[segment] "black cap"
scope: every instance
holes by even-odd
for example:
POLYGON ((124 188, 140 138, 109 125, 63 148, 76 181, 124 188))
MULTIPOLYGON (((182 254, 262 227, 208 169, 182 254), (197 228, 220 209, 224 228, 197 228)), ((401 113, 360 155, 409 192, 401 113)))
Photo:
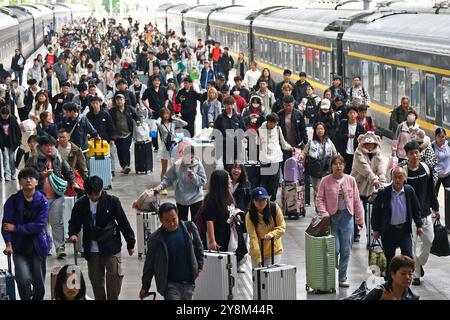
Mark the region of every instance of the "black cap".
POLYGON ((27 82, 28 85, 33 85, 37 84, 37 80, 33 78, 31 80, 30 78, 27 82))
POLYGON ((116 85, 125 84, 127 84, 127 81, 123 79, 120 79, 116 81, 116 85))
POLYGON ((282 100, 284 104, 285 103, 293 103, 295 101, 293 96, 291 95, 286 95, 288 96, 284 96, 282 100))
POLYGON ((302 76, 307 77, 307 76, 306 72, 303 71, 299 73, 299 76, 302 77, 302 76))
POLYGON ((61 85, 61 87, 71 87, 71 84, 68 82, 63 82, 61 85))
POLYGON ((283 73, 283 75, 292 75, 292 71, 288 69, 285 69, 283 73))
POLYGON ((226 80, 225 76, 222 74, 218 74, 217 79, 220 80, 226 80))
POLYGON ((174 78, 171 78, 167 80, 167 83, 175 83, 175 82, 174 78))
POLYGON ((87 90, 88 88, 86 84, 84 83, 80 83, 77 87, 78 92, 83 92, 87 90))
POLYGON ((188 77, 187 77, 183 79, 183 82, 193 83, 193 82, 192 78, 188 77))

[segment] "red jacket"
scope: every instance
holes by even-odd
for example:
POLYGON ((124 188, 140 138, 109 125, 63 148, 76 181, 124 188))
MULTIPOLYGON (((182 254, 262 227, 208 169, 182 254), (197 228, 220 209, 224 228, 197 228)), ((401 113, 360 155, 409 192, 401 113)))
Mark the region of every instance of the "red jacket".
POLYGON ((222 53, 222 50, 220 48, 214 47, 211 54, 212 54, 212 58, 215 62, 219 62, 218 61, 222 53))
POLYGON ((246 108, 247 104, 246 100, 242 97, 240 96, 237 97, 233 96, 235 99, 237 109, 237 113, 240 115, 242 115, 243 110, 246 108))
POLYGON ((177 92, 174 92, 172 99, 172 102, 174 113, 180 113, 181 111, 181 104, 177 104, 176 102, 177 92))

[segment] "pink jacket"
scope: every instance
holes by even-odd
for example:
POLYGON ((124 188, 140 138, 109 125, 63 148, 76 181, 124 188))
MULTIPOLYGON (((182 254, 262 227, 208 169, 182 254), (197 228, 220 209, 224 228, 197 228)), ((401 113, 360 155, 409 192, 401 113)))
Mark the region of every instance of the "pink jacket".
MULTIPOLYGON (((337 213, 338 207, 338 203, 339 183, 334 179, 332 175, 329 175, 321 179, 316 200, 316 203, 319 214, 323 216, 331 216, 337 213)), ((356 180, 351 176, 345 174, 345 179, 342 185, 347 210, 353 215, 355 216, 356 224, 360 225, 364 225, 364 210, 360 198, 356 180)))

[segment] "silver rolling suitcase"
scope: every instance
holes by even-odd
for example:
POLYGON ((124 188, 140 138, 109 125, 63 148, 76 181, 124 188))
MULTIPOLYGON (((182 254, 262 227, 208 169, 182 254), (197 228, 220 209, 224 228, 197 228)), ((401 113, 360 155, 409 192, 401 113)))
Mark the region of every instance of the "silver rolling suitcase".
POLYGON ((103 181, 104 189, 112 189, 112 162, 110 156, 107 156, 103 158, 99 158, 91 157, 89 159, 89 176, 99 176, 103 181))
POLYGON ((158 215, 154 212, 138 212, 136 217, 137 227, 137 238, 138 254, 138 258, 141 259, 143 255, 146 255, 147 251, 147 244, 149 236, 158 229, 161 225, 158 215))
POLYGON ((276 265, 274 263, 274 240, 272 237, 271 242, 271 249, 272 265, 264 267, 264 239, 261 239, 261 247, 262 267, 253 269, 253 300, 296 300, 296 266, 280 264, 276 265))
POLYGON ((237 260, 234 252, 226 252, 204 251, 204 262, 203 269, 196 281, 194 293, 194 300, 233 300, 235 296, 235 291, 236 289, 235 282, 237 278, 237 260))

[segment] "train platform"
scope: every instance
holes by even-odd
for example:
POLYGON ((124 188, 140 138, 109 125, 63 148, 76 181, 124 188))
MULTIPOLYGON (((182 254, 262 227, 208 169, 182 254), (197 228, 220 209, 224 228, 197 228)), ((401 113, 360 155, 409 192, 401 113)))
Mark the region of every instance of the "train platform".
MULTIPOLYGON (((368 251, 366 247, 366 237, 362 236, 360 242, 353 245, 348 273, 350 288, 338 288, 336 294, 321 294, 307 293, 306 289, 305 252, 305 231, 315 213, 313 207, 307 207, 306 217, 295 220, 287 220, 286 233, 283 237, 284 252, 282 262, 297 266, 297 300, 333 300, 342 298, 350 294, 359 287, 360 283, 369 277, 368 269, 368 251)), ((135 175, 133 170, 129 176, 117 173, 113 180, 113 188, 107 192, 120 198, 131 225, 136 234, 136 211, 131 208, 131 204, 145 188, 158 186, 161 166, 158 158, 154 156, 154 172, 147 175, 135 175)), ((450 257, 438 257, 431 255, 429 260, 425 267, 425 275, 421 285, 412 287, 413 291, 425 300, 450 299, 450 279, 444 276, 450 263, 450 257)), ((138 299, 144 260, 139 260, 136 252, 133 256, 129 256, 126 250, 126 246, 122 246, 122 253, 124 277, 120 299, 129 300, 138 299)), ((250 259, 248 259, 245 273, 239 274, 236 283, 237 289, 236 300, 252 300, 252 279, 250 259)), ((46 292, 45 299, 50 299, 50 272, 54 267, 73 262, 73 244, 66 244, 66 251, 69 255, 63 260, 57 260, 53 249, 53 255, 47 258, 46 292)), ((16 192, 19 187, 17 181, 7 182, 2 181, 0 185, 0 198, 2 206, 10 195, 16 192)), ((87 282, 87 295, 93 297, 92 288, 88 281, 87 262, 79 257, 78 262, 87 282)), ((382 150, 385 162, 387 162, 390 151, 391 140, 383 137, 382 144, 382 150)), ((173 189, 169 189, 169 195, 161 198, 162 202, 175 202, 173 189)), ((6 256, 0 254, 0 269, 4 269, 8 266, 6 256)), ((444 221, 444 202, 442 189, 439 199, 441 206, 442 221, 444 221)), ((200 113, 199 111, 196 122, 198 133, 201 124, 200 113)), ((0 238, 0 249, 4 249, 4 241, 0 238)), ((281 191, 279 189, 277 202, 280 203, 281 191)), ((154 281, 151 290, 156 291, 154 281)), ((46 48, 41 48, 39 52, 44 53, 46 48)), ((157 299, 163 299, 158 294, 157 299)), ((130 168, 134 168, 133 161, 130 168)), ((365 235, 365 230, 360 234, 365 235)))

